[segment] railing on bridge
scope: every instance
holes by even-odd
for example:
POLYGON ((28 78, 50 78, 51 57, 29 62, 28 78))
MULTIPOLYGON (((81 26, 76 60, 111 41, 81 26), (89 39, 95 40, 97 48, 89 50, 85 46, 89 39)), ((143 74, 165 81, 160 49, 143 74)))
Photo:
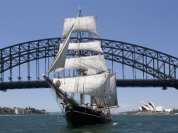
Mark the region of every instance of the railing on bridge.
MULTIPOLYGON (((173 87, 178 88, 177 73, 178 69, 178 58, 172 56, 158 51, 136 45, 124 42, 104 39, 90 38, 84 38, 81 40, 86 41, 99 40, 102 42, 102 46, 104 53, 105 57, 107 60, 107 64, 111 70, 117 74, 117 86, 152 86, 169 87, 173 87)), ((18 44, 4 48, 0 49, 0 89, 4 88, 4 90, 10 88, 19 88, 26 87, 24 88, 35 87, 47 87, 43 80, 42 74, 47 72, 52 60, 55 56, 58 48, 62 38, 51 38, 49 39, 45 39, 32 41, 18 44), (36 82, 39 84, 35 86, 36 82)), ((74 55, 76 51, 68 51, 68 56, 74 55)), ((75 42, 77 38, 71 38, 71 42, 75 42)), ((82 54, 90 54, 86 52, 82 54)), ((50 76, 56 76, 55 74, 50 76)))

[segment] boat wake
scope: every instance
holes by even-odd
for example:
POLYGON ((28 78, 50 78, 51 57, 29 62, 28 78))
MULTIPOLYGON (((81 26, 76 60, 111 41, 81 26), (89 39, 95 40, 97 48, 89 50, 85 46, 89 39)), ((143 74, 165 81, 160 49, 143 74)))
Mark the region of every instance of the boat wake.
POLYGON ((113 126, 118 125, 118 123, 114 123, 112 124, 113 126))

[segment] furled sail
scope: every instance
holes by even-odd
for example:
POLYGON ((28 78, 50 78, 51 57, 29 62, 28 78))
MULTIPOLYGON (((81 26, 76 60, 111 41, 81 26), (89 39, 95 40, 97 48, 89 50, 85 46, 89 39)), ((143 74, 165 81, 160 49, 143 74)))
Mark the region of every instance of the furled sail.
POLYGON ((62 78, 53 78, 53 83, 56 84, 60 81, 60 89, 61 89, 66 92, 74 93, 76 92, 93 96, 99 97, 103 97, 104 93, 104 91, 103 91, 106 86, 106 82, 108 77, 108 73, 106 72, 103 73, 95 75, 85 76, 76 77, 62 78))
MULTIPOLYGON (((92 69, 97 69, 99 73, 100 72, 107 71, 107 67, 105 63, 105 60, 103 55, 95 55, 93 56, 88 56, 80 57, 72 58, 68 58, 66 59, 64 68, 67 69, 81 69, 85 70, 92 69)), ((60 68, 58 69, 54 70, 57 72, 64 70, 60 68)))
MULTIPOLYGON (((78 43, 69 43, 68 51, 69 50, 89 50, 98 52, 103 53, 101 46, 101 42, 99 41, 95 41, 93 42, 78 43)), ((63 46, 63 43, 60 44, 60 50, 63 46)))
POLYGON ((93 34, 98 35, 97 31, 96 30, 96 21, 94 16, 85 16, 81 17, 71 18, 64 19, 64 24, 63 35, 61 36, 66 37, 68 35, 73 24, 75 23, 74 27, 73 28, 73 32, 88 32, 93 34))
POLYGON ((68 47, 70 39, 71 34, 73 29, 74 24, 73 24, 70 29, 70 31, 67 38, 64 43, 63 47, 58 51, 57 55, 54 60, 53 63, 48 71, 49 72, 50 72, 58 68, 63 68, 65 64, 65 61, 68 47))

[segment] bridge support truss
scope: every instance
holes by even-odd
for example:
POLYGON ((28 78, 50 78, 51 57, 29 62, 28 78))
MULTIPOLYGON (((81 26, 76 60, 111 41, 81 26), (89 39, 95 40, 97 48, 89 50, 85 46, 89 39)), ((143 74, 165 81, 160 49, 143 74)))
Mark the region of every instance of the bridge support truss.
MULTIPOLYGON (((82 42, 97 40, 101 41, 105 57, 109 61, 111 61, 111 68, 113 72, 117 67, 119 63, 121 66, 122 76, 117 76, 122 78, 118 78, 117 86, 151 86, 172 87, 178 88, 177 85, 177 78, 178 58, 172 56, 161 52, 144 47, 124 42, 105 39, 89 38, 82 38, 82 42), (125 66, 129 66, 133 71, 132 76, 133 74, 133 79, 127 79, 125 76, 125 66), (136 79, 136 70, 140 71, 143 75, 136 79), (113 67, 114 63, 117 65, 113 67)), ((26 42, 0 49, 0 86, 3 85, 5 86, 5 83, 13 83, 17 82, 22 83, 29 83, 28 85, 38 82, 44 84, 41 80, 41 71, 46 74, 51 62, 51 58, 55 57, 58 47, 61 42, 61 38, 50 38, 48 39, 44 39, 26 42), (22 71, 24 67, 21 67, 25 64, 26 74, 22 71), (44 66, 43 70, 41 70, 41 66, 44 66), (40 62, 43 60, 43 63, 40 62)), ((68 51, 68 56, 74 55, 76 51, 68 51)), ((76 42, 76 38, 71 38, 71 42, 76 42)), ((85 55, 89 54, 88 52, 84 52, 85 55)), ((40 87, 46 87, 44 85, 40 87)), ((28 88, 28 86, 25 87, 28 88)))

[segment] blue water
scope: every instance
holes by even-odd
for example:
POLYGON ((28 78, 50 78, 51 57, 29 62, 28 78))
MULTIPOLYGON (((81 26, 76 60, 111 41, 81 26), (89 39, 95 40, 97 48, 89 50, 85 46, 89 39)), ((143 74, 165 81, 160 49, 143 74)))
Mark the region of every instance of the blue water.
POLYGON ((113 116, 113 122, 106 124, 102 124, 90 126, 85 126, 78 128, 69 128, 66 123, 65 118, 61 115, 25 115, 23 116, 0 116, 0 133, 64 133, 116 133, 129 133, 127 132, 134 133, 178 133, 178 115, 149 115, 145 116, 131 115, 121 115, 113 116))

